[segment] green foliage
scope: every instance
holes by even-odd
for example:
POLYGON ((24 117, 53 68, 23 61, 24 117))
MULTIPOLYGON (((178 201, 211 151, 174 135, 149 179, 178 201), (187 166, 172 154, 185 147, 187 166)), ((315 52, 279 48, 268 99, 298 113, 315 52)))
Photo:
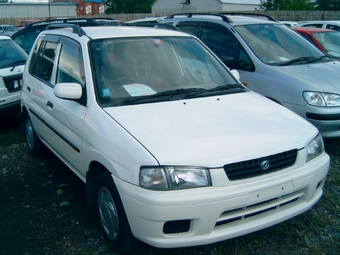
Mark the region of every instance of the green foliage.
POLYGON ((315 3, 316 4, 315 9, 320 10, 340 10, 340 1, 338 0, 316 0, 315 3))
POLYGON ((313 10, 314 8, 314 4, 307 0, 261 0, 260 3, 261 1, 260 9, 263 10, 270 11, 289 10, 313 10))
POLYGON ((106 4, 107 8, 106 10, 106 14, 130 13, 151 13, 151 4, 152 4, 154 0, 123 0, 125 1, 119 0, 106 0, 106 4))

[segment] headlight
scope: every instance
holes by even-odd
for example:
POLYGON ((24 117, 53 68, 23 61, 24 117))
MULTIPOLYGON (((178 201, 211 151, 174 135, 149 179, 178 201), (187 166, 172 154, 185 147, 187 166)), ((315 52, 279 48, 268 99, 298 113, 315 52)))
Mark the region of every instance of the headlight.
POLYGON ((159 190, 168 190, 183 189, 199 187, 212 186, 211 181, 210 174, 209 170, 205 168, 193 167, 169 166, 157 167, 142 167, 140 170, 140 174, 139 178, 140 186, 148 189, 159 190))
POLYGON ((303 93, 303 97, 307 104, 315 106, 322 106, 324 107, 329 106, 327 107, 334 106, 340 106, 340 95, 336 94, 327 93, 323 93, 306 91, 304 92, 303 93))
POLYGON ((320 134, 314 139, 306 146, 307 154, 306 162, 307 162, 315 158, 324 152, 324 144, 323 139, 320 134))

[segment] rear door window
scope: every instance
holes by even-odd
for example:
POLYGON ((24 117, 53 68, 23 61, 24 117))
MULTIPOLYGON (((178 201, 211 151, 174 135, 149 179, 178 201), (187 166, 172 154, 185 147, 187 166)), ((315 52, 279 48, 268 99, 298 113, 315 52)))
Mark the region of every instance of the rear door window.
POLYGON ((33 75, 45 81, 50 82, 51 77, 54 63, 55 56, 58 44, 58 42, 56 41, 49 41, 47 40, 42 42, 41 46, 36 56, 37 57, 32 57, 32 61, 34 61, 32 71, 31 69, 32 75, 33 75))

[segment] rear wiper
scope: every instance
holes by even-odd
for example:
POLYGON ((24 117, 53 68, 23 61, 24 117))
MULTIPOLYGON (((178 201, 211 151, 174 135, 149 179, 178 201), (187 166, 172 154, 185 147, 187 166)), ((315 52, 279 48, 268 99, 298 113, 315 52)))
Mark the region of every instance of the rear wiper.
POLYGON ((299 57, 291 60, 289 60, 285 62, 281 63, 281 66, 284 66, 289 65, 295 63, 301 62, 303 61, 307 62, 311 61, 315 59, 314 57, 299 57))
POLYGON ((12 72, 17 65, 23 63, 27 62, 25 61, 27 60, 19 60, 12 63, 13 67, 9 70, 12 72))

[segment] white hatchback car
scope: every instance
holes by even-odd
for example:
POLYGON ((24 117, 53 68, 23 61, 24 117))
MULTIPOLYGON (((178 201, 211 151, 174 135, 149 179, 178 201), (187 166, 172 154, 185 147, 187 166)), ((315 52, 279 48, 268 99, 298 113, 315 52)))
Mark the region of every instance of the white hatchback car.
POLYGON ((20 113, 20 95, 22 79, 22 74, 24 70, 24 66, 27 58, 27 54, 22 50, 20 46, 15 43, 9 36, 0 36, 0 118, 11 116, 11 115, 20 113))
POLYGON ((165 248, 201 245, 229 239, 274 225, 304 212, 313 206, 322 196, 322 189, 329 167, 330 158, 324 151, 323 141, 315 127, 291 111, 242 86, 221 61, 197 38, 181 32, 149 28, 123 27, 74 27, 74 30, 62 29, 46 30, 39 35, 30 53, 23 77, 22 110, 29 150, 35 156, 42 155, 45 145, 55 153, 86 185, 89 204, 96 206, 105 238, 108 242, 122 252, 134 249, 138 239, 153 246, 165 248))
POLYGON ((313 27, 324 28, 333 30, 340 31, 340 21, 338 20, 317 20, 313 21, 301 21, 295 26, 308 27, 313 27))

